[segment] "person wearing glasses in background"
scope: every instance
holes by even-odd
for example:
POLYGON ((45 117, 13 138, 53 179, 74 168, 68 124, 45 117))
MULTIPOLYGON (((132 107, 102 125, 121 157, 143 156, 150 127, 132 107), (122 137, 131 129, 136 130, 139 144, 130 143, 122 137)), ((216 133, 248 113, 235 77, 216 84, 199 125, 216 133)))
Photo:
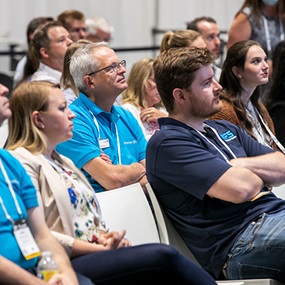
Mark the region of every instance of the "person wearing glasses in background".
POLYGON ((86 25, 85 22, 85 15, 81 12, 77 10, 67 10, 58 15, 57 20, 60 21, 70 34, 73 41, 76 41, 80 39, 87 39, 86 25))
POLYGON ((145 152, 147 142, 137 121, 130 112, 119 106, 113 105, 116 99, 128 86, 125 76, 126 69, 126 60, 120 60, 114 51, 109 46, 107 42, 100 42, 87 44, 77 49, 71 58, 70 65, 70 72, 76 86, 80 91, 79 96, 69 107, 76 116, 73 121, 74 125, 73 138, 58 145, 57 150, 62 154, 70 158, 78 168, 82 170, 86 176, 96 192, 113 189, 139 182, 140 182, 143 188, 147 182, 145 175, 145 152), (101 157, 105 157, 102 161, 101 157))

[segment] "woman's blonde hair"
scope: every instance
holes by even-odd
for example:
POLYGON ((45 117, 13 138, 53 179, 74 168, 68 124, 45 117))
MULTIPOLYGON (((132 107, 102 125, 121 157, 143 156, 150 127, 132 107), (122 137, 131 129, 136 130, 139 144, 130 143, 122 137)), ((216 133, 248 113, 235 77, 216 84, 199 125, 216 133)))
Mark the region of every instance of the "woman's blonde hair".
POLYGON ((34 154, 45 153, 47 149, 47 144, 45 135, 35 126, 32 117, 32 113, 35 111, 46 111, 48 108, 48 100, 53 88, 60 88, 59 85, 46 81, 35 81, 31 82, 24 82, 14 89, 10 98, 10 106, 12 113, 12 115, 9 120, 9 132, 6 147, 8 149, 13 150, 20 147, 24 147, 34 154))
POLYGON ((71 57, 78 48, 86 44, 91 43, 91 41, 85 39, 81 39, 77 41, 72 43, 68 48, 65 54, 63 70, 60 82, 61 88, 64 89, 71 88, 77 97, 79 95, 79 91, 77 87, 76 87, 72 76, 70 73, 69 65, 70 63, 71 57))
POLYGON ((160 52, 162 52, 171 48, 186 47, 190 47, 193 42, 202 35, 199 32, 192 30, 179 30, 174 32, 172 31, 166 32, 163 37, 161 43, 160 48, 160 52))
MULTIPOLYGON (((146 100, 146 88, 148 83, 148 79, 153 75, 153 67, 154 59, 150 58, 143 58, 135 63, 132 68, 128 76, 127 83, 128 81, 128 87, 122 94, 122 103, 130 103, 139 108, 143 109, 148 108, 146 100)), ((161 103, 156 105, 156 107, 160 107, 164 104, 161 103)))

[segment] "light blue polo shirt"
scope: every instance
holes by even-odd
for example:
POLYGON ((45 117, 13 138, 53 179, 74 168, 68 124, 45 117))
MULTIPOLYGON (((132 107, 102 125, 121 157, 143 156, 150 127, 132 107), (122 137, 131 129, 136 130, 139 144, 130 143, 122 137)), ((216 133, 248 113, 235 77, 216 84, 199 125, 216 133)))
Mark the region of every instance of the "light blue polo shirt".
POLYGON ((74 125, 73 136, 70 140, 60 144, 56 147, 58 152, 70 158, 78 168, 82 170, 85 175, 96 192, 104 191, 104 189, 100 184, 93 180, 89 174, 81 168, 89 161, 100 156, 101 151, 104 151, 110 158, 113 164, 119 164, 119 155, 121 158, 121 164, 128 165, 138 162, 145 159, 146 148, 147 142, 137 121, 130 112, 119 106, 113 105, 111 112, 106 112, 101 109, 84 94, 80 93, 79 97, 68 107, 75 113, 76 117, 73 121, 74 125))
MULTIPOLYGON (((0 206, 0 234, 2 243, 0 249, 0 255, 10 260, 26 270, 35 266, 38 258, 33 258, 29 260, 26 260, 20 249, 13 233, 13 226, 10 220, 6 217, 5 208, 14 221, 20 220, 21 218, 16 208, 16 204, 10 191, 6 180, 0 168, 0 195, 3 201, 4 207, 0 206)), ((24 168, 17 159, 14 158, 8 151, 1 149, 0 152, 0 157, 5 170, 9 178, 24 219, 28 218, 26 209, 33 208, 39 205, 38 204, 36 193, 36 190, 29 176, 24 168)))

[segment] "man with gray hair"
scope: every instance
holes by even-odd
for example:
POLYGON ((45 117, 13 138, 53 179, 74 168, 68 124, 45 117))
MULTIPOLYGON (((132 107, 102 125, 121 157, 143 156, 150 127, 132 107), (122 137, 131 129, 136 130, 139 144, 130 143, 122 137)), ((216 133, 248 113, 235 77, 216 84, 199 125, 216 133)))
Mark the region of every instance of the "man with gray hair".
POLYGON ((70 66, 70 72, 76 85, 80 92, 79 97, 70 105, 70 109, 75 113, 73 137, 72 139, 59 145, 57 148, 59 152, 72 159, 76 166, 84 172, 96 192, 113 189, 131 184, 137 182, 141 182, 142 187, 146 184, 145 169, 145 152, 147 143, 140 127, 136 120, 130 112, 118 106, 113 105, 118 95, 128 87, 125 76, 126 68, 126 61, 119 59, 114 51, 105 42, 87 44, 79 48, 74 54, 71 59, 70 66))
POLYGON ((87 35, 87 39, 93 42, 99 42, 101 41, 110 42, 112 34, 113 34, 114 30, 113 26, 111 24, 106 18, 96 16, 98 17, 89 18, 85 20, 87 35))

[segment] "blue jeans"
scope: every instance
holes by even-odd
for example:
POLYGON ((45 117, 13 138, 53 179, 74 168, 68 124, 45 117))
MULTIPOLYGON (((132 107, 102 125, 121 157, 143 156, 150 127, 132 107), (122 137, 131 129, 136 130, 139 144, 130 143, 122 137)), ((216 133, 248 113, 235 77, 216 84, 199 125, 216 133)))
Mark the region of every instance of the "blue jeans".
POLYGON ((264 214, 258 219, 250 224, 242 234, 240 234, 228 255, 228 259, 226 261, 224 273, 227 279, 237 279, 270 278, 285 282, 285 210, 268 214, 264 214))

